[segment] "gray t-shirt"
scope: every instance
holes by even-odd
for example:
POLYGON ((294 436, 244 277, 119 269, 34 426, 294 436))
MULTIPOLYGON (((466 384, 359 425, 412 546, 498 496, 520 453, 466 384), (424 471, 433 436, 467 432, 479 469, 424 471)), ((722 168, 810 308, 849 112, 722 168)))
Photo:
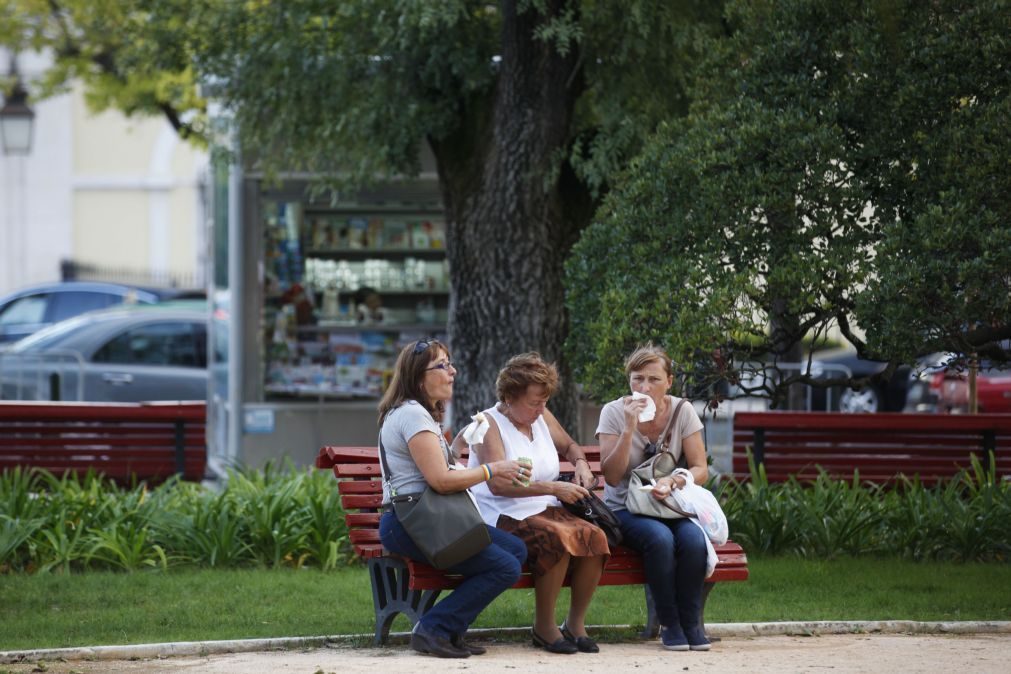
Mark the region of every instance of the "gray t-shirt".
MULTIPOLYGON (((626 510, 625 502, 631 470, 646 460, 644 449, 650 440, 636 429, 632 435, 628 466, 620 483, 614 487, 605 483, 605 504, 613 510, 626 510)), ((670 451, 676 458, 680 458, 682 449, 681 440, 703 429, 703 425, 690 402, 686 402, 681 408, 671 433, 670 451)), ((610 434, 620 436, 625 426, 623 406, 623 397, 606 404, 602 409, 595 435, 599 438, 600 434, 610 434)), ((666 396, 673 410, 681 399, 673 396, 666 396)))
POLYGON ((390 485, 397 495, 421 493, 428 487, 427 482, 411 455, 408 446, 408 441, 420 432, 432 432, 437 436, 448 462, 449 450, 440 426, 419 402, 412 400, 408 400, 388 413, 381 428, 380 435, 392 477, 388 482, 384 469, 383 474, 383 505, 391 502, 390 485))

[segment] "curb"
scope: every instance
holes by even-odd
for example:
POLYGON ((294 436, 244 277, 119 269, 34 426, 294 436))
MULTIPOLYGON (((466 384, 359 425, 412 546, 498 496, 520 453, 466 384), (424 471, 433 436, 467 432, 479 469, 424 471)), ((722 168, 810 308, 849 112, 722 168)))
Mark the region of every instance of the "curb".
MULTIPOLYGON (((9 664, 47 660, 120 660, 162 658, 183 656, 202 657, 213 655, 249 652, 324 648, 333 645, 351 646, 371 643, 373 634, 249 639, 194 642, 182 642, 8 651, 0 651, 0 663, 9 664)), ((706 632, 713 637, 809 636, 837 634, 930 634, 938 635, 1011 634, 1011 621, 964 621, 934 622, 894 620, 890 621, 805 621, 758 623, 721 623, 707 625, 706 632)), ((489 638, 505 635, 528 635, 529 627, 517 628, 471 629, 470 636, 489 638)), ((409 633, 391 633, 391 642, 406 641, 409 633)), ((632 629, 628 626, 606 625, 593 627, 632 629)))

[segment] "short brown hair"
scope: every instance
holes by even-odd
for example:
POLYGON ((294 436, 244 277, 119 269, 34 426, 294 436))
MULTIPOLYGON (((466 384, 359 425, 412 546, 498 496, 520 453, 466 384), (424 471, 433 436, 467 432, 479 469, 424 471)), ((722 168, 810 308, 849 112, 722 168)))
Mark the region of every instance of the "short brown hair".
POLYGON ((674 364, 668 355, 661 347, 655 346, 651 341, 636 348, 628 357, 625 362, 625 369, 626 377, 630 376, 632 372, 640 370, 653 362, 660 362, 668 376, 672 376, 674 369, 674 364))
POLYGON ((528 352, 511 357, 499 372, 496 383, 496 394, 499 401, 505 402, 509 399, 514 399, 524 394, 530 385, 543 385, 546 393, 549 397, 558 389, 558 372, 554 364, 545 362, 538 352, 528 352))
POLYGON ((395 364, 392 379, 379 404, 379 425, 381 426, 387 414, 392 410, 408 400, 415 400, 427 409, 435 421, 441 422, 444 414, 444 406, 441 400, 433 403, 423 391, 422 386, 426 371, 430 364, 443 352, 449 359, 450 353, 447 347, 437 340, 420 340, 407 344, 401 351, 395 364))

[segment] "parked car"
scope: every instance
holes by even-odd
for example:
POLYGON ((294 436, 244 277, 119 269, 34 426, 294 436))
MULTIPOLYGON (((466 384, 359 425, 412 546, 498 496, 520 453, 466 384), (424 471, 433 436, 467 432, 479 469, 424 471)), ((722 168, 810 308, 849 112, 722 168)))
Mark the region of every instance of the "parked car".
MULTIPOLYGON (((980 413, 1011 413, 1011 369, 996 367, 987 362, 982 362, 976 376, 978 409, 980 413)), ((968 411, 969 397, 968 372, 964 369, 946 368, 941 371, 935 372, 930 380, 930 390, 936 397, 936 411, 943 413, 963 413, 968 411)))
POLYGON ((197 298, 203 295, 203 291, 141 287, 102 282, 88 282, 68 281, 35 286, 17 291, 0 298, 0 344, 10 343, 29 335, 47 326, 83 313, 120 304, 151 304, 171 299, 197 298))
POLYGON ((151 400, 205 400, 207 392, 207 334, 208 310, 205 302, 167 302, 162 304, 126 306, 83 314, 55 324, 17 342, 0 354, 0 398, 28 400, 79 400, 109 402, 135 402, 151 400))
MULTIPOLYGON (((853 413, 900 412, 905 407, 911 379, 912 368, 904 365, 897 368, 891 377, 886 380, 875 380, 857 389, 847 386, 839 386, 822 389, 815 388, 812 393, 812 408, 853 413)), ((887 363, 859 358, 853 349, 834 349, 815 353, 812 359, 812 374, 817 377, 828 378, 850 375, 854 377, 872 376, 884 371, 887 363)))

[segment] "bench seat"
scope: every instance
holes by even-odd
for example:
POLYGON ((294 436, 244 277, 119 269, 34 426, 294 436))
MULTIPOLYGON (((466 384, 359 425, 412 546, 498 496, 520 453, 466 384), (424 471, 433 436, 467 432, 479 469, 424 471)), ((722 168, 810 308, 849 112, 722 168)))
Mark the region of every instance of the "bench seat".
MULTIPOLYGON (((408 617, 413 626, 436 601, 440 593, 459 584, 461 577, 435 569, 427 564, 393 555, 383 549, 378 531, 382 493, 378 453, 376 447, 349 447, 327 446, 320 449, 316 462, 316 468, 332 470, 337 479, 351 544, 357 555, 367 561, 372 585, 376 622, 374 642, 378 645, 386 643, 393 620, 401 613, 408 617)), ((643 585, 645 581, 642 556, 623 545, 611 549, 611 556, 604 568, 599 585, 643 585)), ((742 548, 731 540, 716 549, 719 560, 714 574, 706 580, 703 591, 704 602, 716 582, 748 580, 747 557, 742 548)), ((648 617, 643 637, 654 638, 660 629, 648 588, 644 585, 648 617)), ((599 448, 583 446, 591 468, 596 475, 600 475, 599 448)), ((524 567, 523 574, 513 588, 533 588, 533 578, 528 567, 524 567)), ((561 467, 562 472, 575 469, 563 460, 561 467)))

